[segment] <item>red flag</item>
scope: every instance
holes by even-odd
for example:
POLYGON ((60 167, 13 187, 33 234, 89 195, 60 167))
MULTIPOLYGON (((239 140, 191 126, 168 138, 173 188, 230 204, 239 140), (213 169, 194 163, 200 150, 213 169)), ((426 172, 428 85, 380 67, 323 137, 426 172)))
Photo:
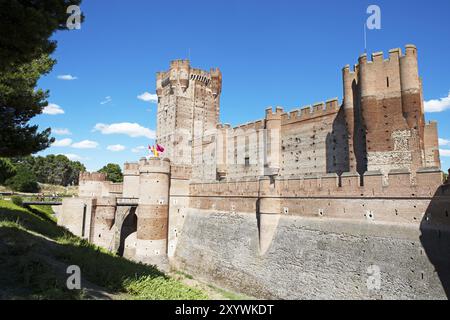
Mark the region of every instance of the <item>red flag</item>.
POLYGON ((157 145, 157 151, 163 153, 165 150, 166 149, 162 146, 158 144, 157 145))

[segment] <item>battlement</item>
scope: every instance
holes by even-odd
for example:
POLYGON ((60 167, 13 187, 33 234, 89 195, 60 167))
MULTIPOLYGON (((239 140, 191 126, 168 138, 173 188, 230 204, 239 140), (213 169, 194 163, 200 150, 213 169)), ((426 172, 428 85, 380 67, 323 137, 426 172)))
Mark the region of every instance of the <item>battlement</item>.
POLYGON ((130 163, 126 162, 124 165, 124 170, 135 170, 139 168, 139 164, 138 162, 134 162, 130 163))
POLYGON ((231 124, 225 123, 227 124, 218 123, 220 124, 217 124, 216 128, 219 129, 229 129, 231 128, 231 124))
POLYGON ((284 110, 282 107, 278 106, 277 108, 276 106, 275 112, 274 112, 272 107, 270 107, 266 108, 266 118, 267 120, 278 119, 283 115, 284 111, 284 110))
POLYGON ((94 173, 86 172, 80 172, 79 179, 80 182, 95 181, 101 182, 106 181, 106 175, 105 173, 93 172, 94 173))
POLYGON ((158 80, 162 80, 167 76, 167 72, 163 71, 159 72, 157 72, 156 75, 156 79, 158 80))
POLYGON ((267 177, 262 177, 258 179, 254 179, 205 183, 190 183, 190 191, 192 196, 255 196, 260 195, 264 196, 295 197, 326 197, 371 198, 375 197, 388 198, 410 198, 433 197, 436 191, 443 182, 442 172, 436 168, 425 168, 417 171, 415 180, 408 170, 391 170, 386 179, 380 171, 365 172, 362 180, 358 173, 345 173, 339 176, 335 173, 309 176, 276 177, 273 181, 267 177))
POLYGON ((255 130, 264 129, 265 127, 265 120, 263 119, 259 119, 261 120, 258 120, 239 125, 233 128, 234 131, 241 130, 245 131, 248 130, 255 130))
POLYGON ((219 68, 212 68, 211 67, 210 72, 211 77, 220 77, 221 79, 222 75, 222 74, 219 68))
POLYGON ((144 173, 170 173, 170 160, 166 158, 163 159, 155 157, 153 157, 148 159, 146 158, 141 158, 139 162, 139 171, 141 174, 144 173))
POLYGON ((178 59, 170 62, 170 67, 171 69, 178 68, 185 68, 189 69, 190 67, 190 60, 178 59))
POLYGON ((339 111, 340 107, 338 98, 334 98, 323 102, 317 103, 311 106, 306 106, 300 109, 296 109, 292 111, 282 114, 282 121, 283 125, 305 120, 337 113, 339 111))
POLYGON ((429 122, 425 124, 430 127, 435 127, 436 129, 438 124, 437 121, 433 120, 429 121, 427 121, 429 122))
MULTIPOLYGON (((388 58, 384 59, 384 52, 382 51, 376 52, 371 54, 371 58, 369 61, 367 53, 365 53, 360 56, 358 60, 359 65, 370 64, 374 64, 384 62, 397 61, 405 57, 410 57, 417 58, 417 49, 415 45, 409 44, 405 46, 405 53, 403 56, 401 48, 396 48, 389 50, 388 58)), ((350 71, 349 64, 343 68, 350 71)))
POLYGON ((358 71, 359 69, 359 65, 357 64, 353 64, 355 65, 351 66, 348 64, 342 69, 343 71, 344 77, 350 75, 354 76, 358 71))
MULTIPOLYGON (((326 262, 327 279, 335 278, 341 283, 348 283, 349 270, 364 270, 374 261, 388 267, 382 271, 395 280, 402 266, 410 284, 418 285, 407 297, 424 295, 424 283, 437 273, 435 268, 423 269, 427 254, 422 251, 415 238, 423 238, 423 227, 438 227, 437 232, 431 229, 440 246, 445 235, 441 231, 449 227, 450 185, 444 185, 440 165, 437 122, 425 123, 416 48, 408 44, 405 49, 391 49, 386 60, 382 52, 362 55, 352 70, 349 64, 343 68, 343 102, 335 98, 285 112, 282 107, 266 108, 264 118, 233 127, 219 122, 222 75, 217 67, 208 71, 192 68, 187 60, 172 60, 169 71, 157 73, 156 89, 158 95, 157 142, 165 147, 163 158, 143 158, 138 162, 124 164, 123 184, 110 183, 102 173, 80 174, 79 199, 65 198, 60 223, 84 238, 111 251, 120 253, 122 246, 124 256, 152 264, 160 258, 171 263, 193 263, 197 269, 228 271, 248 262, 249 268, 242 268, 244 277, 262 261, 274 258, 291 265, 313 270, 326 262), (344 260, 351 262, 341 278, 335 277, 344 260), (396 248, 404 249, 405 254, 398 257, 396 248), (299 251, 298 243, 306 244, 299 251)), ((366 296, 364 271, 358 283, 350 298, 366 296)), ((367 298, 394 296, 405 287, 400 284, 389 291, 368 294, 367 298)), ((281 272, 289 270, 276 280, 296 279, 297 268, 282 268, 281 272)), ((289 294, 305 284, 300 282, 295 287, 290 284, 277 291, 289 294)), ((316 294, 329 297, 329 281, 316 294)), ((316 287, 321 271, 308 284, 316 287)), ((259 283, 264 295, 269 285, 259 283)), ((432 245, 432 251, 439 255, 439 247, 432 245)), ((344 296, 343 290, 339 290, 338 298, 344 296)), ((305 298, 312 294, 306 288, 305 298)), ((435 279, 428 284, 435 287, 435 279)), ((252 277, 249 287, 256 282, 252 277)))
POLYGON ((123 172, 124 176, 131 175, 139 175, 139 163, 135 162, 131 163, 128 163, 128 162, 124 164, 124 170, 123 172))
POLYGON ((210 83, 211 79, 211 74, 203 70, 194 68, 191 68, 190 73, 190 79, 194 81, 202 82, 207 85, 210 83))

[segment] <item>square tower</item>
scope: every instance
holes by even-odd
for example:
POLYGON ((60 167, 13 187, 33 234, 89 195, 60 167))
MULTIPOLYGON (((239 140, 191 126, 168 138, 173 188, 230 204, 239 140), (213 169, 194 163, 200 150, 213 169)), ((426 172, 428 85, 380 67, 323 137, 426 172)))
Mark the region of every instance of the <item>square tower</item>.
POLYGON ((347 66, 343 69, 344 87, 344 107, 349 135, 349 150, 350 170, 360 172, 381 170, 386 176, 393 169, 407 169, 414 174, 422 167, 440 167, 437 136, 437 127, 435 123, 425 123, 422 84, 419 76, 417 50, 414 45, 407 45, 403 55, 401 49, 394 49, 389 51, 389 56, 386 60, 382 52, 373 53, 370 61, 365 53, 361 56, 353 71, 347 66))
POLYGON ((158 112, 157 117, 157 143, 163 145, 166 149, 166 156, 176 165, 201 165, 204 161, 204 138, 215 134, 216 127, 219 122, 220 98, 222 83, 222 76, 219 69, 212 69, 208 72, 199 69, 191 68, 189 60, 175 60, 170 63, 170 69, 165 72, 157 73, 158 112))

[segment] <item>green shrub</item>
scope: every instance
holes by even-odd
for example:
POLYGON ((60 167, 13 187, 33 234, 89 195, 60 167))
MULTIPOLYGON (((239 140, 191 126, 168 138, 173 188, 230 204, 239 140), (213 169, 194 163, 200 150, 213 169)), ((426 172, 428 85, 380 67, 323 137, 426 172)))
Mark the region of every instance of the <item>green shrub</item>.
POLYGON ((23 205, 23 201, 22 197, 18 196, 12 196, 11 199, 12 202, 16 205, 20 207, 24 206, 23 205))
POLYGON ((110 163, 111 164, 108 164, 98 171, 100 173, 105 173, 107 176, 107 180, 112 182, 115 183, 119 183, 123 182, 123 174, 121 168, 118 164, 114 164, 110 163))
POLYGON ((39 192, 40 188, 38 183, 34 174, 24 167, 20 165, 17 169, 17 174, 13 177, 6 180, 6 185, 9 186, 12 190, 20 192, 35 193, 39 192))
POLYGON ((9 159, 1 158, 0 159, 0 184, 4 184, 6 180, 12 177, 16 174, 16 169, 9 159))

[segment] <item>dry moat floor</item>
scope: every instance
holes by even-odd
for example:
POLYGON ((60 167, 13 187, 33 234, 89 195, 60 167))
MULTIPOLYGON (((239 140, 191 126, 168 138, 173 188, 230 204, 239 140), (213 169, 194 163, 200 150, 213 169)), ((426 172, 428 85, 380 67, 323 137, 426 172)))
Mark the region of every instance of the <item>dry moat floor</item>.
POLYGON ((75 236, 63 228, 57 226, 50 207, 29 207, 25 208, 15 205, 9 201, 0 200, 0 271, 0 299, 169 299, 173 300, 196 299, 233 299, 246 298, 235 294, 204 284, 181 272, 173 272, 169 275, 164 274, 153 267, 133 262, 107 252, 75 236), (67 269, 71 265, 78 265, 81 271, 82 290, 69 290, 66 285, 67 269))

